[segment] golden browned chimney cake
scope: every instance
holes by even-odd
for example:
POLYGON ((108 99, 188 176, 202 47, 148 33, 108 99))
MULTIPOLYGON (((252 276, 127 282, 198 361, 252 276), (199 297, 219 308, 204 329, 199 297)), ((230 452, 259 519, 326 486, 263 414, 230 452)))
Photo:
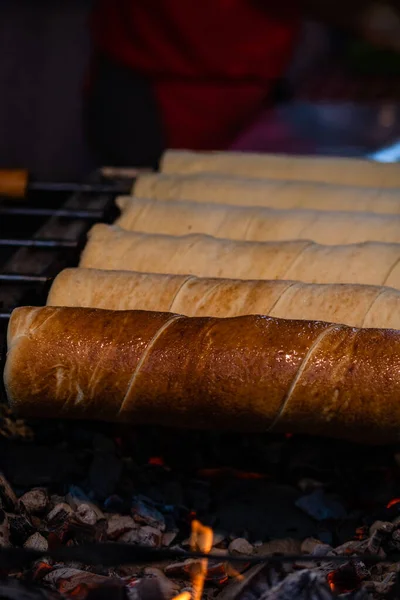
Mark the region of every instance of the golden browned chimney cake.
POLYGON ((273 242, 268 243, 246 242, 219 239, 202 235, 191 235, 178 237, 125 231, 118 227, 98 223, 90 230, 87 243, 80 260, 80 267, 110 270, 130 270, 140 272, 191 274, 201 277, 210 277, 240 279, 269 279, 296 280, 311 283, 356 283, 388 286, 400 290, 400 244, 369 243, 339 246, 327 246, 315 244, 309 241, 273 242))
POLYGON ((263 154, 244 152, 199 152, 184 150, 168 150, 163 154, 160 164, 160 171, 167 174, 198 173, 213 173, 265 179, 276 179, 286 181, 311 181, 334 184, 384 188, 400 188, 400 171, 398 163, 381 163, 364 159, 344 157, 302 156, 279 154, 263 154))
POLYGON ((400 214, 400 189, 369 188, 316 182, 298 181, 266 180, 206 173, 178 174, 151 173, 138 175, 132 189, 132 195, 138 198, 146 198, 167 201, 183 200, 193 202, 229 205, 266 207, 278 209, 314 209, 328 211, 343 211, 400 214))
POLYGON ((172 235, 183 235, 191 233, 200 233, 226 239, 249 241, 279 241, 299 239, 308 240, 329 245, 360 243, 367 241, 394 243, 400 243, 400 215, 385 215, 355 212, 335 212, 312 210, 282 210, 258 207, 246 207, 178 201, 161 202, 157 200, 134 198, 130 196, 117 198, 117 204, 122 211, 122 215, 117 220, 115 224, 127 230, 172 235))
POLYGON ((149 423, 202 429, 219 428, 241 431, 285 431, 323 435, 370 443, 398 442, 399 436, 400 412, 400 332, 392 330, 362 329, 311 321, 282 320, 259 316, 248 316, 226 319, 185 317, 172 314, 147 311, 107 311, 85 308, 23 307, 13 310, 8 329, 8 352, 4 375, 5 386, 11 406, 22 416, 30 417, 92 419, 136 423, 149 423))
POLYGON ((168 311, 190 316, 232 317, 253 314, 263 314, 278 318, 312 320, 321 320, 353 326, 400 329, 400 291, 385 287, 344 284, 311 284, 289 281, 238 280, 207 278, 200 278, 190 275, 178 275, 99 270, 93 269, 71 268, 61 271, 52 284, 47 301, 48 306, 90 307, 117 310, 143 310, 168 311))

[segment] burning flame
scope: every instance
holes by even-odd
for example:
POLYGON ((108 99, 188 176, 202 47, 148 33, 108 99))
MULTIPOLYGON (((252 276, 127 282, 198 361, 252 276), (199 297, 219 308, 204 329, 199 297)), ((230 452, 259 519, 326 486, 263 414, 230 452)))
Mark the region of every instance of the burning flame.
MULTIPOLYGON (((213 536, 212 528, 204 526, 197 520, 192 520, 192 533, 190 541, 190 546, 192 551, 200 551, 208 554, 212 550, 213 536)), ((193 600, 201 600, 205 578, 207 573, 208 559, 201 559, 194 567, 191 575, 192 579, 193 595, 193 600)))
MULTIPOLYGON (((201 600, 201 598, 207 573, 208 559, 201 559, 192 566, 191 571, 192 593, 184 592, 173 598, 173 600, 201 600)), ((211 551, 213 542, 213 531, 210 527, 204 526, 197 520, 193 519, 191 524, 192 528, 190 543, 191 550, 206 553, 208 554, 211 551)))

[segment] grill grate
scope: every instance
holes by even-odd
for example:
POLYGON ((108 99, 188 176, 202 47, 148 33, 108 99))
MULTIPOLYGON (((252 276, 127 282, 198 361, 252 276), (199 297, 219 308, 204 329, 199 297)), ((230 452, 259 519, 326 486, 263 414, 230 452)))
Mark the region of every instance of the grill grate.
MULTIPOLYGON (((80 253, 85 243, 87 232, 95 222, 113 223, 118 213, 114 200, 118 192, 119 187, 110 185, 107 193, 87 194, 85 184, 80 191, 68 196, 66 193, 32 192, 23 203, 5 199, 0 199, 0 347, 2 364, 5 357, 7 323, 11 312, 16 307, 22 305, 39 306, 45 304, 49 288, 53 279, 62 268, 77 266, 80 253)), ((86 183, 91 184, 111 182, 99 172, 94 172, 86 183)))

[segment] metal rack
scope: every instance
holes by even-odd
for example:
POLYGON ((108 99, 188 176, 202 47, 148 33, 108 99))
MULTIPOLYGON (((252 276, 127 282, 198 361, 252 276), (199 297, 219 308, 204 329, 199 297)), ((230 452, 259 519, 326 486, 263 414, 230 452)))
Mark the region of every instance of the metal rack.
MULTIPOLYGON (((84 184, 81 190, 69 196, 62 193, 39 192, 30 194, 23 203, 5 198, 0 198, 0 361, 4 361, 6 345, 6 330, 9 317, 14 308, 21 305, 41 306, 45 304, 50 286, 55 276, 64 268, 78 265, 80 253, 86 242, 86 234, 95 222, 110 223, 114 221, 118 213, 114 200, 117 192, 112 193, 88 194, 84 184)), ((99 183, 110 180, 103 177, 100 172, 96 172, 89 179, 88 183, 99 183)))

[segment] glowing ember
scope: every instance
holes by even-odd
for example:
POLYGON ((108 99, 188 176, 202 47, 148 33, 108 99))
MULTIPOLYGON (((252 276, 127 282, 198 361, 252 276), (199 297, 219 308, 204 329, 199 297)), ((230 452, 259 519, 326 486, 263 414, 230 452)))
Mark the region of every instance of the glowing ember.
POLYGON ((340 594, 353 592, 359 588, 361 581, 357 574, 352 566, 347 566, 330 572, 327 576, 327 580, 330 587, 333 592, 340 594))
POLYGON ((164 461, 162 457, 151 457, 150 459, 149 457, 148 463, 149 465, 160 466, 164 466, 164 461))
POLYGON ((210 479, 215 479, 225 477, 231 477, 237 479, 263 479, 267 478, 267 475, 255 472, 251 472, 243 471, 231 468, 216 468, 214 469, 200 469, 197 473, 198 476, 203 478, 210 479))
POLYGON ((188 592, 184 592, 172 599, 175 600, 191 600, 191 594, 188 592))
POLYGON ((388 509, 397 504, 400 503, 400 498, 396 498, 392 499, 387 505, 386 508, 388 508, 388 509))

